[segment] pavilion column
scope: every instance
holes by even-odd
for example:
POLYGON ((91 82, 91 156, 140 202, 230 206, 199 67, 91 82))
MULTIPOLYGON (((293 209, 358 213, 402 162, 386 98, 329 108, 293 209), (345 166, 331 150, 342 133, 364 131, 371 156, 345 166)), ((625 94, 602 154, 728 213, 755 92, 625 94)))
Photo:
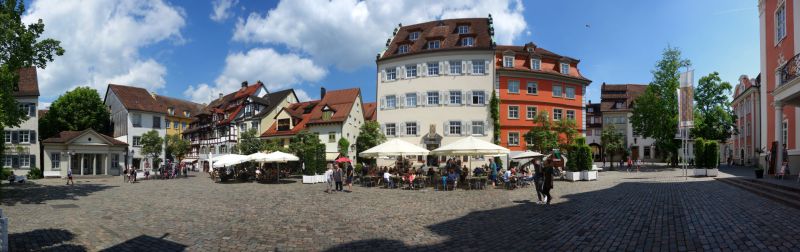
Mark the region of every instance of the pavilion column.
POLYGON ((779 171, 782 164, 783 156, 783 132, 782 128, 783 120, 783 104, 777 101, 776 101, 774 106, 775 110, 775 137, 778 144, 777 145, 778 150, 776 150, 776 172, 779 171))

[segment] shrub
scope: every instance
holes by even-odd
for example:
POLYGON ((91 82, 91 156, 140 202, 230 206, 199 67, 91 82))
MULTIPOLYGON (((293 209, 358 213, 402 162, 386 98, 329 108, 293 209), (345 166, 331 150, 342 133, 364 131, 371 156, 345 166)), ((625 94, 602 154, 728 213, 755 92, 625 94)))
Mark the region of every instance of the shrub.
POLYGON ((716 168, 719 162, 719 146, 717 142, 712 140, 707 140, 704 145, 704 152, 703 150, 705 157, 704 156, 705 167, 711 169, 712 169, 716 168))
POLYGON ((705 157, 706 157, 705 153, 706 147, 705 149, 706 140, 702 138, 697 138, 694 140, 693 147, 694 156, 693 163, 694 163, 696 168, 702 168, 707 167, 705 161, 705 157))
POLYGON ((31 167, 27 175, 27 178, 32 180, 35 179, 41 179, 42 177, 42 172, 36 167, 31 167))
POLYGON ((567 170, 572 172, 583 171, 589 171, 592 167, 593 161, 591 153, 591 149, 586 143, 585 138, 578 138, 572 146, 570 146, 570 150, 567 154, 567 170))
POLYGON ((0 170, 0 180, 6 180, 11 176, 13 175, 13 170, 9 168, 2 168, 2 170, 0 170))
POLYGON ((363 169, 363 165, 361 163, 357 163, 354 168, 354 173, 357 174, 361 174, 361 173, 363 169))

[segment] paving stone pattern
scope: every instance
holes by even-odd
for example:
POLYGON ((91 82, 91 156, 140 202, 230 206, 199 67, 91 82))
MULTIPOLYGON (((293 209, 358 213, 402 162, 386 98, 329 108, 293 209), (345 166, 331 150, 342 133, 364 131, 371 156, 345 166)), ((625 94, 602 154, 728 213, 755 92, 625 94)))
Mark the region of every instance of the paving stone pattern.
POLYGON ((800 217, 796 210, 709 178, 684 178, 681 171, 668 169, 646 169, 639 173, 601 172, 597 182, 556 182, 553 193, 556 198, 550 206, 536 205, 534 189, 468 191, 462 190, 442 192, 428 189, 414 191, 354 186, 353 193, 325 194, 325 184, 304 185, 295 179, 283 184, 234 183, 214 183, 200 172, 187 179, 148 181, 132 184, 122 183, 122 178, 78 179, 76 186, 66 186, 58 179, 40 180, 33 185, 15 186, 3 185, 2 208, 10 219, 10 243, 12 251, 48 250, 61 251, 326 251, 615 251, 799 250, 800 217))

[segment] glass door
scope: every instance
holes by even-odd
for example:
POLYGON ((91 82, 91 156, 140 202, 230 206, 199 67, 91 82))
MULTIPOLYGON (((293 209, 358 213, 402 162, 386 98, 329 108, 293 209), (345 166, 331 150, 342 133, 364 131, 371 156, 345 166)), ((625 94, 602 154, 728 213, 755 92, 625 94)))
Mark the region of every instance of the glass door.
POLYGON ((94 167, 94 155, 92 154, 82 154, 83 164, 83 171, 82 175, 93 175, 94 167))

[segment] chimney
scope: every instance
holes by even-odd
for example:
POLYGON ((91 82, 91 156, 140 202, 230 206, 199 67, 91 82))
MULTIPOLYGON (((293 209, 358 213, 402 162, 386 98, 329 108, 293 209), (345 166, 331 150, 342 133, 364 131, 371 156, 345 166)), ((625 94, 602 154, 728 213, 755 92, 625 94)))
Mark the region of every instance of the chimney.
POLYGON ((243 81, 241 84, 241 87, 244 88, 248 86, 248 82, 247 81, 243 81))
POLYGON ((320 90, 320 100, 321 100, 325 97, 326 93, 326 89, 323 87, 321 87, 320 90))

